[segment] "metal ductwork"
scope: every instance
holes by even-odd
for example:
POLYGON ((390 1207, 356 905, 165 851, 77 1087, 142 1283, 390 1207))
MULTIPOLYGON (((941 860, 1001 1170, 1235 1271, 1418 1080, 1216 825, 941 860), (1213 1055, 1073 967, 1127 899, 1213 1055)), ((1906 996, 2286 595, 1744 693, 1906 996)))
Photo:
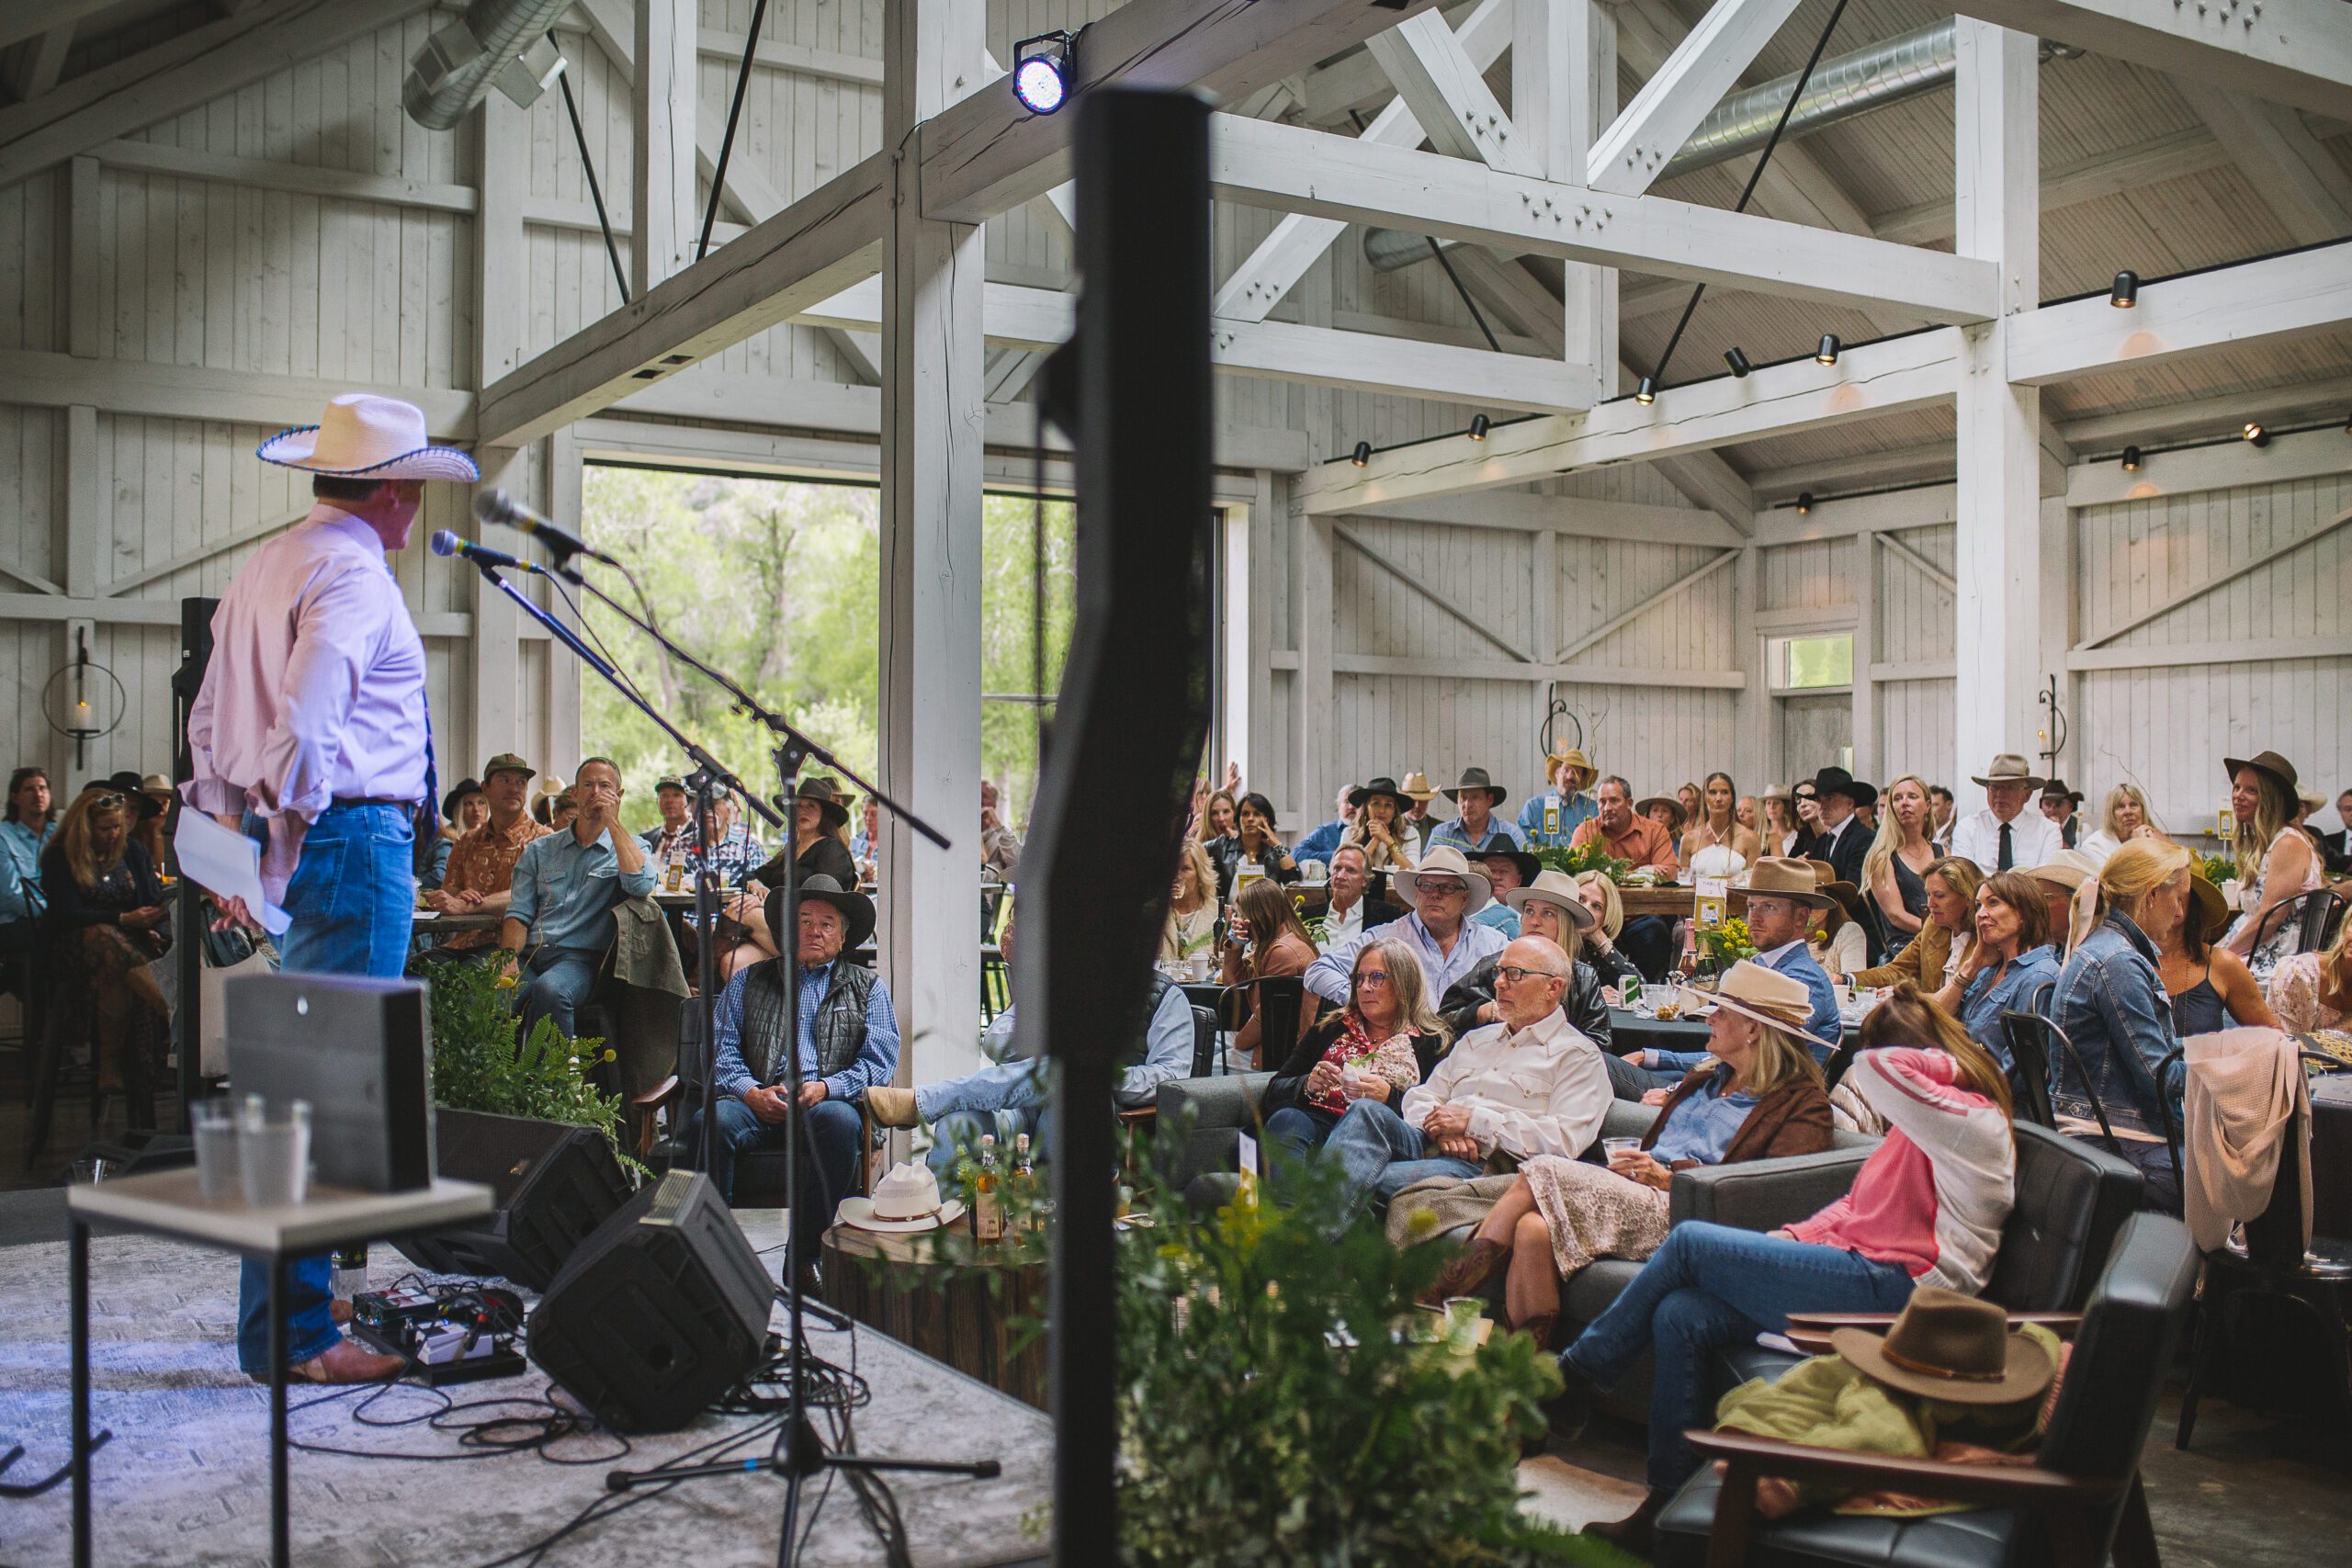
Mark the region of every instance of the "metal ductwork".
MULTIPOLYGON (((1949 85, 1956 73, 1956 21, 1949 17, 1819 64, 1781 136, 1784 141, 1949 85)), ((1793 73, 1728 96, 1708 114, 1657 176, 1663 179, 1720 164, 1763 147, 1770 141, 1798 77, 1793 73)), ((1428 242, 1419 234, 1376 228, 1365 233, 1365 256, 1377 270, 1391 271, 1431 256, 1428 242)), ((2040 60, 2075 57, 2083 51, 2045 39, 2040 44, 2040 60)))
POLYGON ((546 35, 572 0, 471 0, 461 18, 435 32, 413 58, 403 85, 403 103, 410 118, 430 130, 447 130, 458 125, 494 85, 520 107, 531 105, 564 68, 564 58, 546 35))

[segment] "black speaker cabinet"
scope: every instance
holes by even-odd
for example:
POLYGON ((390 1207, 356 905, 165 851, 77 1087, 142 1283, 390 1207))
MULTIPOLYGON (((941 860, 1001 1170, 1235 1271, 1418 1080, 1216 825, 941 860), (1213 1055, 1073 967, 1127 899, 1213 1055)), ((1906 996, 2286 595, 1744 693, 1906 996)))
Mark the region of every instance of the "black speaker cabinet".
POLYGON ((532 1292, 544 1291, 582 1243, 630 1197, 628 1181, 603 1134, 594 1128, 443 1108, 435 1112, 437 1173, 444 1178, 481 1183, 494 1189, 494 1213, 469 1225, 409 1238, 395 1245, 412 1262, 436 1273, 498 1277, 532 1292))
POLYGON ((311 1102, 312 1160, 321 1183, 373 1193, 411 1190, 429 1186, 435 1171, 427 1081, 427 1012, 424 988, 414 981, 310 973, 269 973, 232 977, 222 991, 232 1089, 238 1094, 263 1093, 274 1110, 298 1099, 311 1102))
POLYGON ((709 1178, 674 1170, 640 1192, 575 1252, 527 1320, 529 1359, 607 1426, 623 1433, 678 1430, 758 1366, 764 1355, 775 1284, 709 1178))

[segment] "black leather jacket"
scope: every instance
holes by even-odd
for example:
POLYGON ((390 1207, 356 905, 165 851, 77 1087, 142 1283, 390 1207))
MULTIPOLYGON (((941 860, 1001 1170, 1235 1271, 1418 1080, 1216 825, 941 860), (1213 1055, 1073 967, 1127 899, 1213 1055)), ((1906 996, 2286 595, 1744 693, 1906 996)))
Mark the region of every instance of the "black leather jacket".
MULTIPOLYGON (((1568 1022, 1607 1053, 1611 1049, 1611 1021, 1610 1010, 1601 994, 1601 981, 1592 965, 1580 957, 1574 964, 1574 976, 1561 1006, 1568 1022)), ((1480 1006, 1494 999, 1495 971, 1499 959, 1499 955, 1485 960, 1448 989, 1438 1010, 1455 1042, 1471 1030, 1483 1026, 1476 1016, 1480 1006)))

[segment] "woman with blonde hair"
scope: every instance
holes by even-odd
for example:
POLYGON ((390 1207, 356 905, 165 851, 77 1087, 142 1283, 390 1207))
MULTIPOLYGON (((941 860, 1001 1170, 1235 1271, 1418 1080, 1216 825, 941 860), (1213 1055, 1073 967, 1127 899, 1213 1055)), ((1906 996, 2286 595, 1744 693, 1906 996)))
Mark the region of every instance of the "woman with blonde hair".
POLYGON ((2352 918, 2344 920, 2325 952, 2293 955, 2283 961, 2271 978, 2267 999, 2282 1028, 2296 1033, 2352 1028, 2352 918))
POLYGON ((1928 992, 1945 986, 1974 944, 1973 928, 1977 892, 1984 877, 1974 863, 1962 856, 1944 856, 1931 863, 1922 878, 1928 893, 1928 916, 1917 935, 1884 964, 1840 976, 1833 973, 1832 979, 1844 978, 1858 987, 1881 988, 1914 982, 1928 992))
POLYGON ((2233 787, 2232 801, 2236 827, 2232 845, 2243 877, 2248 870, 2242 904, 2246 913, 2222 945, 2245 960, 2256 979, 2266 979, 2294 948, 2297 934, 2292 916, 2272 912, 2322 886, 2322 867, 2311 840, 2293 825, 2302 809, 2294 766, 2277 752, 2266 750, 2250 759, 2224 759, 2233 787))
POLYGON ((1738 797, 1736 785, 1729 774, 1719 771, 1708 773, 1701 797, 1701 809, 1693 815, 1693 824, 1682 837, 1679 857, 1684 864, 1690 864, 1699 849, 1720 845, 1732 849, 1739 857, 1743 866, 1752 865, 1760 855, 1759 835, 1740 824, 1736 816, 1738 797))
POLYGON ((1449 1038, 1443 1024, 1432 1011, 1419 962, 1410 947, 1394 937, 1373 937, 1358 947, 1351 972, 1349 1001, 1306 1031, 1268 1084, 1261 1101, 1268 1141, 1299 1156, 1321 1146, 1353 1099, 1371 1098, 1393 1104, 1424 1079, 1426 1066, 1442 1055, 1449 1038))
POLYGON ((1430 1306, 1475 1289, 1508 1262, 1504 1324, 1527 1332, 1546 1348, 1561 1304, 1560 1287, 1598 1257, 1645 1259, 1665 1240, 1668 1218, 1668 1194, 1675 1169, 1821 1152, 1832 1145, 1832 1123, 1822 1076, 1801 1030, 1811 1005, 1802 983, 1751 962, 1736 964, 1712 998, 1685 992, 1693 1011, 1709 1017, 1711 1062, 1691 1072, 1677 1086, 1645 1097, 1660 1110, 1637 1151, 1620 1151, 1604 1166, 1544 1155, 1521 1163, 1515 1182, 1419 1301, 1430 1306))
POLYGON ((2143 793, 2136 784, 2128 782, 2117 784, 2105 797, 2099 828, 2085 837, 2076 848, 2099 867, 2123 844, 2137 839, 2165 839, 2165 835, 2157 826, 2143 793))
POLYGON ((2177 1214, 2181 1210, 2180 1181, 2163 1134, 2166 1120, 2180 1128, 2185 1068, 2176 1060, 2159 1083, 2159 1066, 2178 1043, 2152 929, 2167 929, 2184 919, 2190 894, 2190 852, 2175 844, 2140 839, 2117 850, 2098 874, 2093 926, 2069 954, 2046 1009, 2082 1059, 2081 1076, 2064 1059, 2050 1063, 2052 1101, 2063 1132, 2088 1140, 2101 1139, 2100 1110, 2127 1158, 2147 1180, 2145 1205, 2177 1214))
POLYGON ((98 1094, 131 1089, 136 1111, 169 1049, 170 1010, 148 965, 169 949, 166 906, 152 861, 132 835, 132 805, 120 792, 86 789, 72 804, 41 856, 41 886, 49 902, 44 920, 49 1049, 59 1062, 95 1037, 93 1055, 98 1094))
POLYGON ((1188 836, 1182 842, 1159 955, 1162 962, 1185 962, 1210 955, 1218 908, 1216 873, 1203 840, 1188 836))
POLYGON ((1776 784, 1768 787, 1762 799, 1763 820, 1758 834, 1761 856, 1773 858, 1786 857, 1802 829, 1794 815, 1794 795, 1788 785, 1776 784))
POLYGON ((1575 955, 1589 965, 1604 986, 1616 986, 1630 978, 1638 981, 1643 977, 1634 964, 1614 943, 1625 921, 1622 899, 1614 882, 1598 870, 1580 873, 1575 878, 1578 899, 1594 917, 1594 924, 1578 927, 1582 951, 1575 955))
POLYGON ((1238 829, 1238 809, 1237 797, 1232 790, 1221 788, 1208 795, 1201 808, 1196 814, 1192 837, 1197 840, 1205 843, 1232 836, 1238 829))
MULTIPOLYGON (((1302 976, 1319 954, 1288 891, 1270 879, 1260 879, 1242 888, 1233 901, 1234 918, 1227 930, 1222 959, 1222 983, 1228 987, 1248 983, 1252 990, 1250 1017, 1233 1036, 1230 1047, 1236 1057, 1248 1057, 1252 1071, 1260 1066, 1263 1007, 1258 982, 1267 978, 1302 976)), ((1314 1011, 1311 998, 1303 998, 1296 1033, 1303 1038, 1312 1022, 1314 1011)), ((1295 1042, 1277 1041, 1267 1043, 1279 1052, 1295 1042)))
POLYGON ((1889 806, 1862 866, 1863 891, 1875 908, 1887 936, 1886 947, 1891 954, 1917 934, 1928 919, 1928 894, 1924 875, 1939 856, 1931 839, 1931 806, 1927 783, 1917 774, 1905 773, 1893 780, 1884 794, 1889 806))

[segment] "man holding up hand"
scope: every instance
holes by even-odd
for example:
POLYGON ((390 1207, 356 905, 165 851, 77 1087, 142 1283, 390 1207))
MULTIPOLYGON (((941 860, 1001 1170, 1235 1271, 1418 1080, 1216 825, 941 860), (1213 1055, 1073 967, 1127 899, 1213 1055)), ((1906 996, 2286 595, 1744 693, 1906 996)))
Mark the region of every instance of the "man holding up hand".
POLYGON ((510 975, 528 976, 518 1008, 525 1039, 541 1017, 550 1017, 564 1035, 574 1034, 574 1010, 587 998, 605 953, 616 938, 610 911, 624 899, 650 895, 655 880, 641 841, 617 825, 622 789, 616 764, 601 756, 582 762, 572 788, 580 808, 570 827, 528 842, 515 864, 501 939, 510 975))

